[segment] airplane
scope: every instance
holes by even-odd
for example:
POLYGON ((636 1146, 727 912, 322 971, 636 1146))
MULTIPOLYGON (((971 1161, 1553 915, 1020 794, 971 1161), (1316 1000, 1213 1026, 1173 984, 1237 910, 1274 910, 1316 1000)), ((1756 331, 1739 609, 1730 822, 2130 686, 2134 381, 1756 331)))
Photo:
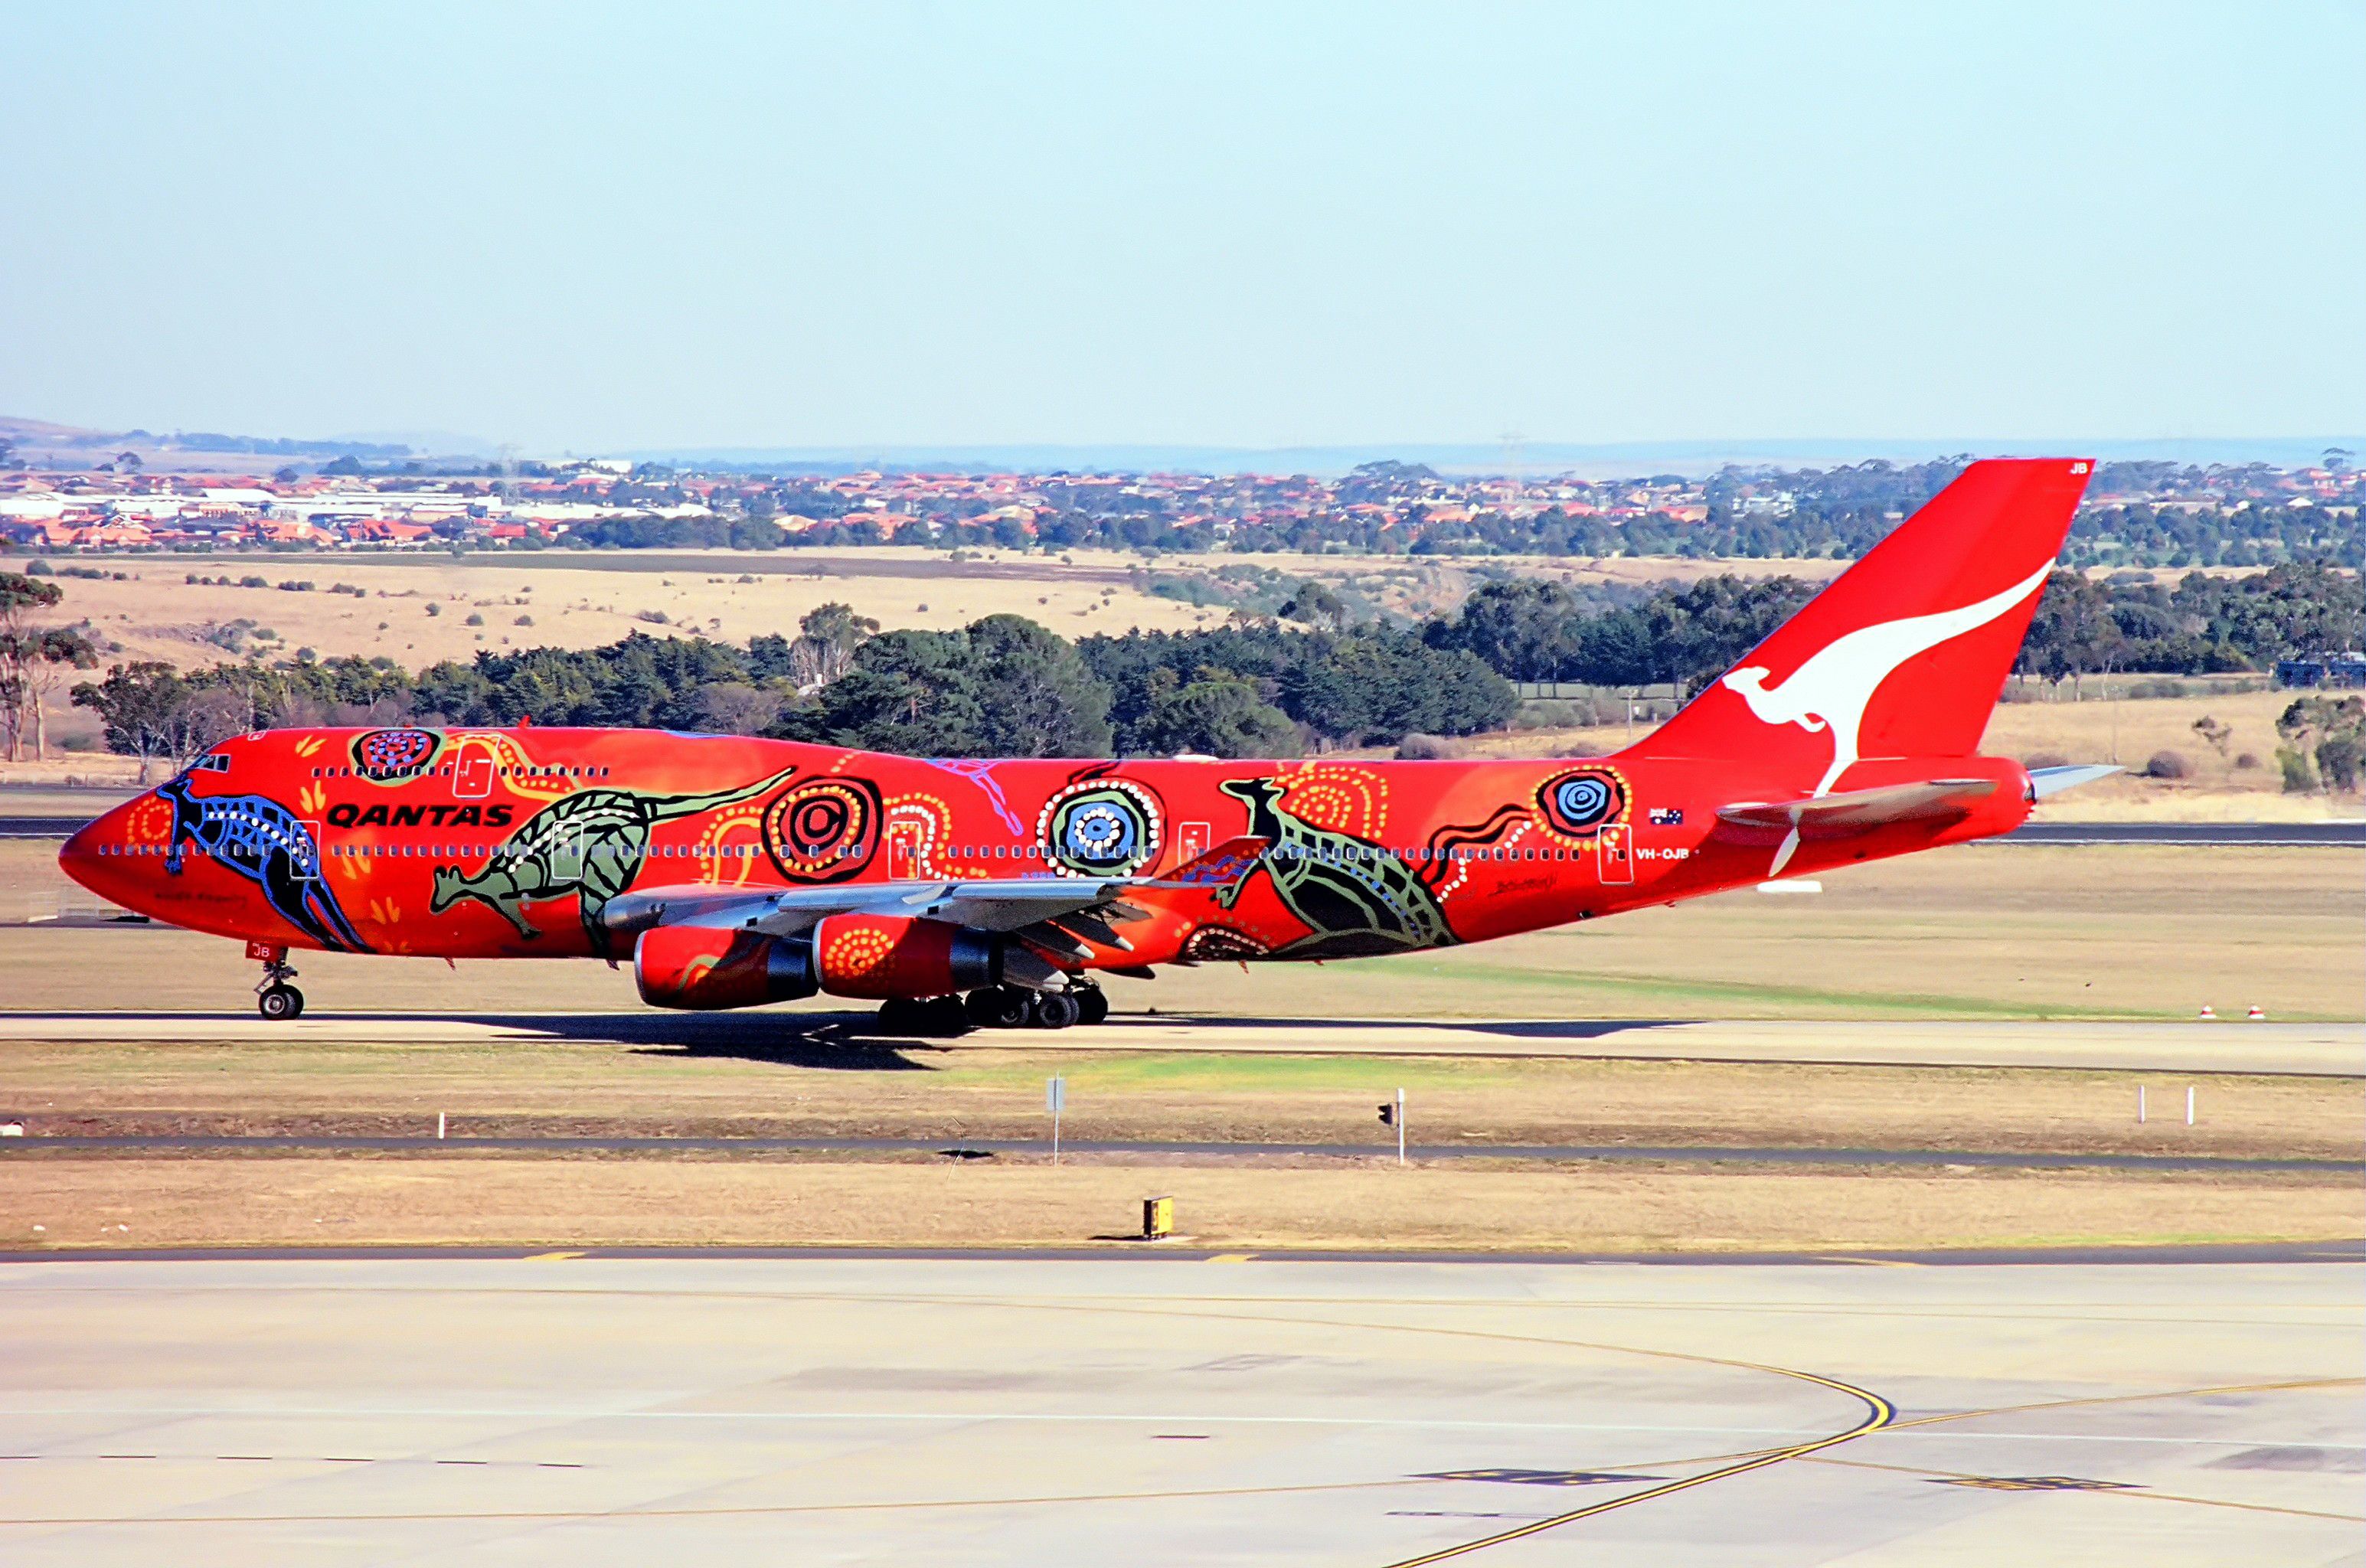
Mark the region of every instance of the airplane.
POLYGON ((132 912, 247 942, 264 1018, 292 1021, 305 1007, 288 958, 295 949, 467 958, 592 958, 632 965, 640 998, 661 1009, 729 1009, 822 996, 879 1002, 882 1030, 910 1034, 1098 1022, 1109 1011, 1098 974, 1150 977, 1161 965, 1346 959, 1470 943, 2011 832, 2041 797, 2114 770, 2023 767, 1977 750, 2091 472, 2086 459, 1978 461, 1647 738, 1604 758, 1523 761, 923 759, 748 737, 556 727, 276 728, 223 740, 164 784, 111 810, 72 836, 60 859, 73 880, 132 912))

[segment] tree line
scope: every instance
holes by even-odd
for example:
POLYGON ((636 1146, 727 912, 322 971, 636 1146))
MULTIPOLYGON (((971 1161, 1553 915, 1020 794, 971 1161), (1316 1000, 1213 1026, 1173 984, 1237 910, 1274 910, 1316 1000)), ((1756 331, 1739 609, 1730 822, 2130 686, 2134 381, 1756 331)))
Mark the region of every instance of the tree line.
MULTIPOLYGON (((2266 670, 2294 654, 2358 648, 2366 637, 2366 586, 2356 574, 2317 565, 2287 565, 2239 578, 2191 571, 2171 585, 2133 571, 2099 580, 2067 570, 2055 572, 2043 593, 2017 668, 2053 682, 2115 671, 2191 674, 2266 670)), ((1526 579, 1489 583, 1473 592, 1455 615, 1428 621, 1423 635, 1431 647, 1469 651, 1511 680, 1574 682, 1616 688, 1673 683, 1693 690, 1731 666, 1813 594, 1817 586, 1787 576, 1754 580, 1721 573, 1688 585, 1663 587, 1623 605, 1552 582, 1526 579)))
MULTIPOLYGON (((100 716, 110 749, 146 759, 187 756, 224 736, 265 726, 332 723, 620 726, 737 733, 940 757, 1151 755, 1279 756, 1501 728, 1518 709, 1512 681, 1558 681, 1630 690, 1664 684, 1693 691, 1736 662, 1817 591, 1800 579, 1718 576, 1639 592, 1517 579, 1482 585, 1454 613, 1407 630, 1356 622, 1335 593, 1306 583, 1272 616, 1239 616, 1222 628, 1065 638, 1020 615, 989 615, 956 631, 886 630, 842 604, 822 605, 788 635, 758 636, 743 646, 698 637, 631 636, 599 649, 490 651, 411 671, 387 659, 245 659, 184 673, 160 662, 130 662, 73 687, 73 700, 100 716)), ((2185 673, 2265 670, 2280 658, 2366 642, 2366 589, 2352 573, 2292 565, 2237 579, 2193 571, 2171 585, 2133 574, 2100 581, 2060 570, 2044 592, 2018 668, 2049 681, 2110 671, 2185 673)), ((43 682, 91 659, 88 646, 34 644, 0 638, 0 714, 24 714, 28 668, 43 682)))
POLYGON ((808 614, 795 636, 759 636, 744 646, 707 638, 633 635, 600 649, 490 651, 411 671, 385 658, 252 660, 184 672, 158 661, 133 661, 73 687, 73 701, 99 716, 110 750, 152 761, 189 756, 228 735, 261 727, 325 724, 563 725, 637 727, 744 734, 938 757, 1157 755, 1294 756, 1313 749, 1394 743, 1412 731, 1459 736, 1504 726, 1518 705, 1509 683, 1470 653, 1433 648, 1411 633, 1375 628, 1293 630, 1269 624, 1180 634, 1133 633, 1072 642, 1020 615, 991 615, 956 631, 884 630, 839 604, 808 614))

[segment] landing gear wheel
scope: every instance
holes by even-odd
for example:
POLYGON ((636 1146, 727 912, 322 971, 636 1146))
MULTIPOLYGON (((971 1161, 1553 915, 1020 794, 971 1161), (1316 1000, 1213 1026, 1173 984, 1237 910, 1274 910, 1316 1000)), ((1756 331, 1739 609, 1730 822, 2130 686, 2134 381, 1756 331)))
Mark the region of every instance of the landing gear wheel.
POLYGON ((1076 1000, 1079 1010, 1078 1022, 1088 1027, 1104 1022, 1110 1012, 1110 1004, 1106 994, 1097 986, 1087 986, 1076 989, 1071 993, 1076 1000))
POLYGON ((970 1024, 959 997, 951 996, 926 1000, 897 998, 884 1001, 878 1012, 878 1031, 890 1036, 922 1038, 957 1036, 967 1032, 970 1024))
POLYGON ((971 992, 963 1006, 970 1021, 980 1027, 1007 1029, 1023 1027, 1031 1021, 1031 993, 1017 987, 997 987, 971 992))
POLYGON ((1033 1010, 1035 1027, 1050 1030, 1062 1030, 1078 1022, 1081 1011, 1077 998, 1065 991, 1038 993, 1033 1010))
POLYGON ((258 994, 258 1010, 263 1018, 275 1021, 289 1021, 300 1017, 305 1005, 302 992, 294 987, 283 984, 273 984, 263 988, 258 994))

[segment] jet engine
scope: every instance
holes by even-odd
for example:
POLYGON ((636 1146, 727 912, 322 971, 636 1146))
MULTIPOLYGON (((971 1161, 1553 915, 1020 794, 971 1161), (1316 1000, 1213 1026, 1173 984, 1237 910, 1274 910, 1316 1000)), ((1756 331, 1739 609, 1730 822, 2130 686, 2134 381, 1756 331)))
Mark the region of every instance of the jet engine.
POLYGON ((1006 984, 1036 990, 1057 988, 1065 978, 1050 961, 1007 935, 916 918, 849 913, 827 916, 804 935, 780 937, 738 929, 688 925, 650 927, 641 932, 635 947, 635 976, 640 995, 649 1005, 687 1010, 717 1010, 758 1005, 824 993, 846 998, 924 999, 1006 984))
MULTIPOLYGON (((815 971, 821 990, 837 997, 929 998, 1001 984, 1010 962, 1010 943, 1001 935, 923 919, 851 913, 826 917, 811 931, 815 971)), ((1034 955, 1020 953, 1020 967, 1034 955)))
POLYGON ((738 930, 689 926, 659 926, 641 932, 635 948, 635 978, 641 998, 649 1005, 683 1010, 721 1010, 809 997, 817 990, 812 944, 806 937, 775 937, 738 930))

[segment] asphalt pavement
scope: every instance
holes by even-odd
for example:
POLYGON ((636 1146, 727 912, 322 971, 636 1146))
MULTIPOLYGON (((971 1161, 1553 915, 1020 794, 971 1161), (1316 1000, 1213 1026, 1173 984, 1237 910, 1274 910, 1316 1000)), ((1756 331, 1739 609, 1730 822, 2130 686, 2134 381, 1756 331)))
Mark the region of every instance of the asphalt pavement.
POLYGON ((555 1250, 524 1257, 45 1260, 0 1269, 0 1559, 24 1565, 265 1562, 292 1567, 450 1561, 562 1565, 763 1561, 1004 1563, 1659 1563, 2290 1562, 2354 1560, 2366 1438, 2357 1346, 2366 1327, 2366 1270, 2356 1261, 1920 1266, 1910 1258, 1760 1264, 1271 1261, 1247 1256, 618 1258, 555 1250))

